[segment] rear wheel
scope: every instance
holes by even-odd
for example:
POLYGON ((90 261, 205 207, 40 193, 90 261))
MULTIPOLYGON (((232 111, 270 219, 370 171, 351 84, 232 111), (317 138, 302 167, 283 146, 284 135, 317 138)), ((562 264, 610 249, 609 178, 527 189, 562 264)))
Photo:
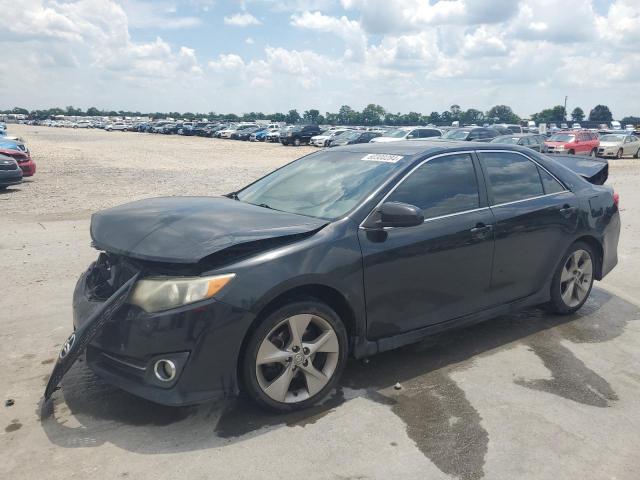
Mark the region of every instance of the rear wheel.
POLYGON ((574 155, 575 153, 575 151, 573 150, 569 150, 568 153, 570 155, 574 155))
POLYGON ((588 244, 581 242, 576 242, 568 250, 555 273, 552 283, 550 307, 553 312, 561 314, 570 314, 581 308, 591 292, 594 279, 596 257, 592 249, 588 244))
POLYGON ((619 159, 621 159, 623 155, 623 150, 621 147, 616 154, 616 158, 619 159))
POLYGON ((325 304, 314 300, 291 303, 277 310, 268 316, 250 336, 241 365, 244 386, 253 400, 263 407, 282 412, 292 411, 306 408, 323 399, 336 385, 345 366, 347 355, 347 336, 346 329, 335 311, 325 304))
POLYGON ((636 153, 635 152, 634 158, 636 158, 636 159, 640 157, 640 147, 636 153))

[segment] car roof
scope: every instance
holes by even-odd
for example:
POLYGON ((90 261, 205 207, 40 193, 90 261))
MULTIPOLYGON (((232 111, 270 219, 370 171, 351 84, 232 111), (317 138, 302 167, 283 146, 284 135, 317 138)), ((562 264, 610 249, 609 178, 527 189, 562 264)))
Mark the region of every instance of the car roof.
POLYGON ((332 148, 331 150, 367 154, 382 154, 412 156, 421 156, 460 150, 487 149, 496 149, 495 144, 488 147, 488 143, 476 142, 467 142, 454 141, 443 139, 425 139, 423 140, 411 140, 392 142, 382 142, 358 144, 332 148))
POLYGON ((541 136, 541 134, 523 133, 515 133, 511 134, 507 134, 496 137, 493 139, 506 138, 521 138, 528 137, 541 136))

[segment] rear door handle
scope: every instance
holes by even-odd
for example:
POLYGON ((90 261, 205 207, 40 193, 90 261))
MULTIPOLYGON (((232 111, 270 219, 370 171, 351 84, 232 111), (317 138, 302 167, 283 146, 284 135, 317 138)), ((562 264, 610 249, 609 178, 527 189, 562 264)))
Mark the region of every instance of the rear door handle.
POLYGON ((470 229, 470 231, 471 235, 475 238, 481 239, 486 238, 487 234, 492 231, 492 225, 486 225, 483 223, 478 223, 474 228, 470 229))
POLYGON ((577 207, 573 207, 567 204, 565 204, 559 211, 565 218, 569 218, 571 216, 577 211, 577 207))

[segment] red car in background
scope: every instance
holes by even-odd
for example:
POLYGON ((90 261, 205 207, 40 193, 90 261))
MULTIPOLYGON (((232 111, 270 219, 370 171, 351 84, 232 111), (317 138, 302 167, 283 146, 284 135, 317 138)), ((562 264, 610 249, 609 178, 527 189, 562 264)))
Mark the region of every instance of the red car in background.
POLYGON ((36 164, 32 159, 29 151, 26 146, 22 142, 11 140, 7 140, 0 137, 0 155, 5 155, 14 159, 22 170, 24 177, 33 176, 36 172, 36 164))
POLYGON ((586 131, 563 131, 552 135, 544 144, 544 152, 549 153, 588 155, 595 157, 599 146, 599 138, 597 133, 586 131))

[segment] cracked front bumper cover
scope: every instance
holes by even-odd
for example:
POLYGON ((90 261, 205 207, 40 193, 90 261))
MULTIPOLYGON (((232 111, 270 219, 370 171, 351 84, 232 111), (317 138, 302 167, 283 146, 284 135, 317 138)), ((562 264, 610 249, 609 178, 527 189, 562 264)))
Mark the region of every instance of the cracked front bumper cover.
POLYGON ((137 272, 127 281, 121 286, 98 308, 91 314, 90 318, 75 330, 63 345, 44 392, 45 401, 49 399, 58 386, 64 376, 84 351, 88 345, 101 331, 105 324, 111 321, 116 313, 125 303, 133 286, 141 273, 137 272))

